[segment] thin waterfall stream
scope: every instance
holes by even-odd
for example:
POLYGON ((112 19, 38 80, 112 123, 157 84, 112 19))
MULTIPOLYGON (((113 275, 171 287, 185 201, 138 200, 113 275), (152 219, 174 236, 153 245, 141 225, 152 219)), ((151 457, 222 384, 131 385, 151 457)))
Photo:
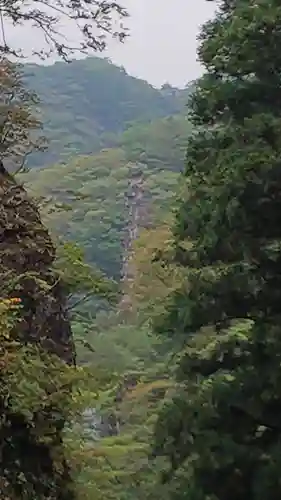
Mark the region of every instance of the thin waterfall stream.
MULTIPOLYGON (((121 322, 123 316, 132 311, 132 302, 129 291, 130 287, 130 283, 134 280, 135 272, 131 257, 132 255, 134 243, 138 237, 140 230, 144 223, 147 214, 144 207, 144 187, 143 164, 129 164, 131 175, 129 176, 128 187, 124 195, 124 201, 128 216, 127 224, 125 232, 125 237, 123 241, 123 254, 121 270, 121 280, 123 291, 122 297, 118 306, 118 310, 120 317, 121 322)), ((120 425, 117 419, 113 415, 109 415, 105 423, 95 408, 89 408, 84 412, 83 419, 84 434, 92 440, 97 440, 107 435, 117 435, 120 429, 120 425)))

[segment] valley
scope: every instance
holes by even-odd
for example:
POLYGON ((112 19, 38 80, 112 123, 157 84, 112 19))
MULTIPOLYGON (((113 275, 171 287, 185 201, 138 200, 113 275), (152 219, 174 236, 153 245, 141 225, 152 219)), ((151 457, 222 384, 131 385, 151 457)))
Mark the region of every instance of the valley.
POLYGON ((213 1, 212 17, 201 26, 195 26, 197 3, 186 9, 183 21, 173 2, 152 10, 154 4, 135 15, 118 3, 105 0, 19 2, 5 1, 1 8, 0 77, 0 288, 0 360, 1 372, 0 395, 0 498, 7 500, 267 500, 280 500, 281 434, 281 336, 280 313, 281 291, 281 144, 280 140, 281 64, 281 9, 278 1, 213 1), (110 53, 112 41, 127 42, 127 19, 137 33, 142 16, 151 29, 141 31, 141 46, 131 50, 136 74, 143 74, 139 49, 144 50, 143 63, 151 81, 163 81, 159 74, 165 71, 169 81, 177 81, 177 72, 191 75, 196 61, 203 70, 202 76, 180 89, 165 83, 158 89, 99 56, 64 62, 75 54, 110 53), (18 50, 10 34, 29 27, 42 34, 48 46, 31 46, 32 56, 40 57, 42 64, 21 64, 26 49, 18 50), (73 20, 80 37, 75 47, 62 30, 64 17, 68 28, 73 20), (192 55, 192 41, 188 39, 194 27, 197 34, 197 62, 192 55), (156 66, 151 66, 155 49, 160 52, 156 66), (178 47, 175 43, 173 28, 180 37, 178 47), (178 57, 184 44, 185 58, 178 57), (56 56, 61 61, 48 65, 56 56), (169 67, 169 50, 173 65, 169 67))
POLYGON ((76 439, 83 441, 78 447, 83 450, 84 471, 77 470, 76 479, 81 498, 91 500, 94 491, 97 499, 113 495, 131 500, 141 493, 143 499, 152 494, 154 471, 145 458, 147 445, 157 410, 165 391, 167 379, 166 359, 169 345, 152 335, 145 311, 150 310, 149 298, 139 299, 137 288, 148 270, 153 288, 158 289, 158 266, 150 263, 150 245, 144 252, 135 244, 151 231, 152 240, 164 243, 157 235, 158 227, 165 225, 171 207, 176 201, 179 183, 179 175, 183 166, 187 141, 191 131, 186 108, 190 87, 180 90, 165 86, 161 89, 155 89, 145 82, 129 76, 123 70, 104 60, 91 58, 70 64, 60 63, 46 67, 27 65, 24 70, 28 84, 37 92, 41 102, 39 112, 49 144, 49 150, 31 155, 28 161, 28 172, 18 176, 32 197, 38 200, 42 217, 59 248, 64 244, 67 252, 59 263, 75 291, 70 303, 78 304, 72 311, 72 325, 79 363, 91 373, 91 382, 86 391, 94 393, 87 402, 87 408, 96 408, 83 413, 86 420, 76 438, 72 428, 65 440, 72 449, 76 439), (75 276, 80 280, 81 272, 90 285, 82 281, 76 293, 75 276), (88 270, 77 256, 80 250, 88 270), (132 484, 132 474, 139 476, 138 482, 132 484), (117 298, 109 299, 117 286, 117 298), (81 293, 81 286, 85 288, 85 301, 81 293), (133 394, 136 386, 140 388, 140 393, 133 394), (94 278, 85 277, 89 271, 94 278), (99 396, 94 396, 97 387, 99 396))

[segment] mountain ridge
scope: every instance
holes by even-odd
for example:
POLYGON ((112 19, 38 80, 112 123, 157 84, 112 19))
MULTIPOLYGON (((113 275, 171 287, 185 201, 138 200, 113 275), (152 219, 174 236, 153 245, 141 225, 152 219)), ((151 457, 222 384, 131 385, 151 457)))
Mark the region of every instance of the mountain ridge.
POLYGON ((142 164, 144 195, 149 220, 159 220, 169 208, 178 184, 178 175, 183 166, 187 141, 191 128, 184 105, 191 90, 187 88, 182 92, 166 85, 163 89, 154 89, 148 84, 128 75, 110 63, 96 57, 70 64, 62 63, 47 67, 29 66, 25 69, 27 76, 29 70, 30 85, 37 91, 43 85, 40 97, 49 91, 48 98, 52 102, 52 94, 56 91, 57 101, 53 101, 49 110, 45 98, 45 113, 49 116, 51 137, 50 150, 37 155, 37 161, 30 165, 42 168, 32 168, 24 179, 32 195, 52 198, 54 203, 70 205, 72 210, 44 212, 43 219, 53 232, 79 244, 84 251, 87 262, 98 267, 109 276, 119 281, 124 250, 123 244, 130 215, 125 200, 132 173, 132 165, 142 164), (95 102, 92 107, 81 106, 84 96, 82 89, 87 87, 87 99, 91 98, 93 81, 109 93, 115 88, 113 74, 122 82, 121 88, 111 97, 114 109, 121 109, 122 115, 119 121, 111 122, 112 112, 106 99, 100 99, 100 112, 95 114, 95 102), (87 134, 83 128, 79 130, 78 139, 74 121, 76 108, 83 116, 87 134), (110 128, 99 132, 93 127, 100 114, 110 128), (72 105, 63 116, 61 111, 68 99, 72 105), (123 119, 131 114, 137 119, 129 123, 123 119), (85 69, 83 77, 75 72, 78 66, 85 69), (42 73, 32 81, 31 75, 38 70, 42 73), (51 78, 58 70, 60 79, 51 78), (67 147, 67 141, 71 142, 72 149, 67 147), (63 100, 59 104, 59 96, 63 96, 63 100), (145 110, 141 116, 138 109, 145 110), (133 104, 138 107, 128 110, 133 104), (70 83, 63 85, 69 77, 70 83), (48 79, 42 79, 47 73, 48 79), (48 85, 49 78, 53 86, 48 85), (87 82, 87 74, 91 75, 87 82))
POLYGON ((174 89, 166 85, 162 90, 155 88, 147 82, 129 75, 122 67, 116 66, 108 60, 96 57, 89 57, 84 59, 76 60, 70 63, 59 62, 46 66, 28 63, 22 66, 23 76, 26 85, 39 96, 40 102, 39 115, 44 127, 44 132, 49 142, 49 149, 43 155, 39 153, 33 154, 29 163, 31 167, 49 164, 59 161, 64 161, 76 154, 90 154, 95 153, 104 148, 111 147, 117 135, 122 133, 134 123, 148 123, 154 120, 178 114, 184 111, 184 104, 182 97, 188 90, 174 89))

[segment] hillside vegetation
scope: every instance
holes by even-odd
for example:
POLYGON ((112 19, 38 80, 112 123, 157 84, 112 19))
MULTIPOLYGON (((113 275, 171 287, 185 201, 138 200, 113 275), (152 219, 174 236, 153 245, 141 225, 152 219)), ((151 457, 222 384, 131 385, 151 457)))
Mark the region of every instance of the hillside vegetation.
POLYGON ((187 140, 191 129, 184 111, 183 96, 188 97, 188 90, 179 91, 166 86, 161 90, 155 89, 147 83, 127 75, 123 69, 117 67, 105 60, 97 58, 90 58, 82 61, 76 61, 70 65, 59 63, 47 67, 32 65, 25 66, 25 73, 36 90, 42 103, 42 112, 46 133, 50 140, 49 150, 32 158, 47 168, 32 169, 24 179, 33 195, 51 197, 54 203, 71 206, 71 210, 43 211, 44 219, 54 233, 76 242, 84 249, 87 261, 97 266, 108 275, 119 279, 123 250, 122 244, 128 220, 128 207, 124 201, 129 186, 132 164, 140 163, 144 181, 144 193, 149 223, 164 216, 174 195, 178 181, 178 175, 183 165, 187 140), (53 158, 60 160, 48 165, 53 158))
MULTIPOLYGON (((128 208, 125 202, 125 195, 128 189, 131 168, 126 157, 126 152, 120 148, 100 151, 97 155, 76 157, 66 164, 56 164, 38 172, 31 171, 28 177, 30 192, 37 196, 51 196, 50 203, 64 204, 61 210, 49 210, 50 206, 43 212, 44 220, 54 233, 76 242, 84 249, 87 261, 97 266, 111 276, 118 278, 120 273, 121 260, 123 251, 122 244, 128 219, 128 208)), ((161 175, 143 163, 144 185, 148 212, 150 220, 161 216, 168 208, 178 182, 178 176, 174 171, 162 170, 161 175)))
POLYGON ((73 61, 70 65, 59 61, 50 66, 31 64, 24 65, 23 69, 26 85, 37 93, 41 101, 40 114, 44 127, 44 131, 49 141, 49 151, 42 156, 34 155, 30 161, 30 165, 40 166, 68 158, 76 154, 87 154, 95 152, 104 147, 111 147, 115 135, 125 130, 134 122, 145 122, 177 113, 183 109, 182 93, 161 91, 153 87, 146 82, 128 75, 124 69, 116 66, 106 59, 95 57, 90 57, 85 59, 73 61))

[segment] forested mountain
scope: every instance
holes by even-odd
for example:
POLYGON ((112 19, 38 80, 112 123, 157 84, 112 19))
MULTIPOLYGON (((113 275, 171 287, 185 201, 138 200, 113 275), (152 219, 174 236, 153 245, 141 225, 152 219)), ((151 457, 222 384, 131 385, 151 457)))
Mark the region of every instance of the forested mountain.
POLYGON ((96 57, 91 57, 74 61, 70 64, 58 62, 50 66, 31 64, 24 65, 23 69, 26 85, 36 92, 40 99, 40 114, 44 127, 44 132, 49 141, 49 150, 44 156, 34 155, 31 159, 30 164, 39 166, 63 159, 76 154, 87 154, 95 152, 104 147, 110 147, 114 141, 114 135, 124 131, 134 122, 145 122, 177 113, 184 109, 183 97, 187 91, 170 88, 156 89, 144 81, 128 75, 125 70, 112 64, 109 60, 96 57))
POLYGON ((47 152, 37 154, 35 158, 38 166, 48 166, 43 169, 31 169, 25 180, 34 195, 51 196, 54 202, 71 204, 71 210, 54 211, 45 215, 45 219, 54 232, 78 243, 84 249, 87 261, 97 266, 109 275, 119 279, 123 252, 123 243, 128 220, 128 208, 126 200, 131 174, 131 165, 141 163, 148 217, 150 221, 164 213, 175 193, 178 177, 184 161, 187 138, 191 130, 186 116, 184 103, 188 96, 188 88, 181 90, 166 86, 159 90, 142 81, 127 75, 123 69, 117 67, 105 60, 97 58, 89 58, 72 64, 58 63, 48 67, 29 65, 24 69, 30 85, 37 90, 40 99, 44 129, 51 140, 47 152), (60 161, 48 165, 55 158, 60 161))

